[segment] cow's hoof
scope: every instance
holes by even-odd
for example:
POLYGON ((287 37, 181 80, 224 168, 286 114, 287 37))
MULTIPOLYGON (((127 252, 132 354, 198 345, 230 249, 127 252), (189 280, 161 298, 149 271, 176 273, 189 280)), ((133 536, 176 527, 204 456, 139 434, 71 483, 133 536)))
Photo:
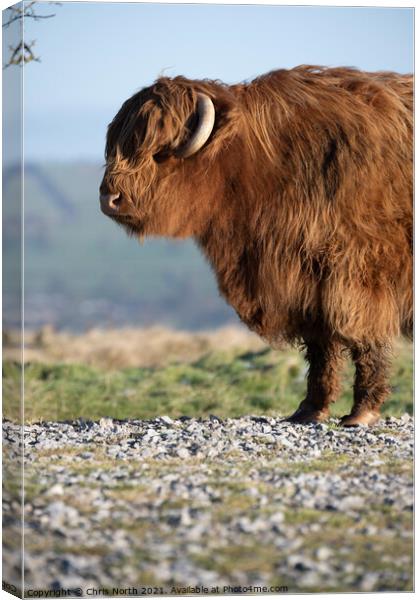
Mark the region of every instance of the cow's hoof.
POLYGON ((325 421, 329 418, 329 409, 317 410, 307 406, 301 405, 291 416, 285 419, 287 421, 291 423, 301 424, 318 423, 325 421))
POLYGON ((344 427, 354 427, 362 425, 363 426, 371 426, 376 424, 381 416, 379 412, 366 410, 362 411, 342 417, 340 421, 340 425, 344 427))

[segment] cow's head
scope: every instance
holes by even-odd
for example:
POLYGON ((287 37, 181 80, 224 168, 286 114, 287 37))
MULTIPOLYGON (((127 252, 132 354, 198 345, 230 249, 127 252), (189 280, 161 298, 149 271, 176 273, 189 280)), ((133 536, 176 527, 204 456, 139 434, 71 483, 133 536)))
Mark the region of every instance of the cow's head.
POLYGON ((109 126, 106 145, 106 168, 100 188, 100 201, 102 212, 124 226, 128 233, 142 236, 147 234, 180 237, 196 235, 211 211, 215 197, 223 193, 224 179, 224 162, 220 156, 235 136, 237 111, 234 96, 230 88, 214 83, 198 81, 194 82, 181 77, 173 78, 161 78, 154 85, 139 92, 125 102, 109 126))

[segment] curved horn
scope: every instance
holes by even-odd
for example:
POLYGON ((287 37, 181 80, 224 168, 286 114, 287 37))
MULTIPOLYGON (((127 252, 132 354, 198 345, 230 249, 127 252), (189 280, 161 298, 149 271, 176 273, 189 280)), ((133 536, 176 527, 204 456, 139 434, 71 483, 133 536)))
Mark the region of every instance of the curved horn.
POLYGON ((198 124, 196 129, 193 133, 191 137, 175 154, 180 158, 186 158, 191 156, 204 146, 211 134, 214 126, 215 118, 215 109, 212 101, 206 94, 198 93, 197 109, 198 115, 198 124))

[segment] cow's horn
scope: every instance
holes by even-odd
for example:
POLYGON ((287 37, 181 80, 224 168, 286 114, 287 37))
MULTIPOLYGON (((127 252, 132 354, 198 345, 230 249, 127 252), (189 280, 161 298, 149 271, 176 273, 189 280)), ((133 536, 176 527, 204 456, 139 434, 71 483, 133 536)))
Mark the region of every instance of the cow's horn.
POLYGON ((198 124, 190 139, 176 152, 177 156, 181 158, 186 158, 191 156, 204 146, 211 134, 214 126, 215 118, 215 109, 212 101, 206 94, 198 93, 197 109, 198 115, 198 124))

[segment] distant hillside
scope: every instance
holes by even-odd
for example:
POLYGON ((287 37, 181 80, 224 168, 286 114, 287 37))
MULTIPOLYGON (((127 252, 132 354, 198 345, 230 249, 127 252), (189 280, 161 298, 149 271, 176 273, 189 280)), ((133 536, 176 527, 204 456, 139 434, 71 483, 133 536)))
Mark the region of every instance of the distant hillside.
MULTIPOLYGON (((209 267, 192 242, 178 242, 159 239, 145 241, 143 246, 126 236, 124 232, 100 213, 98 205, 98 188, 102 174, 102 167, 90 164, 57 164, 27 164, 25 180, 25 318, 27 326, 34 328, 49 322, 58 328, 80 330, 93 326, 109 326, 162 324, 191 330, 223 325, 238 320, 233 311, 219 298, 215 281, 209 267)), ((18 283, 10 257, 19 251, 19 214, 16 210, 19 187, 19 172, 10 168, 3 179, 4 217, 5 293, 6 325, 16 325, 17 315, 10 312, 17 302, 13 295, 18 283)))

